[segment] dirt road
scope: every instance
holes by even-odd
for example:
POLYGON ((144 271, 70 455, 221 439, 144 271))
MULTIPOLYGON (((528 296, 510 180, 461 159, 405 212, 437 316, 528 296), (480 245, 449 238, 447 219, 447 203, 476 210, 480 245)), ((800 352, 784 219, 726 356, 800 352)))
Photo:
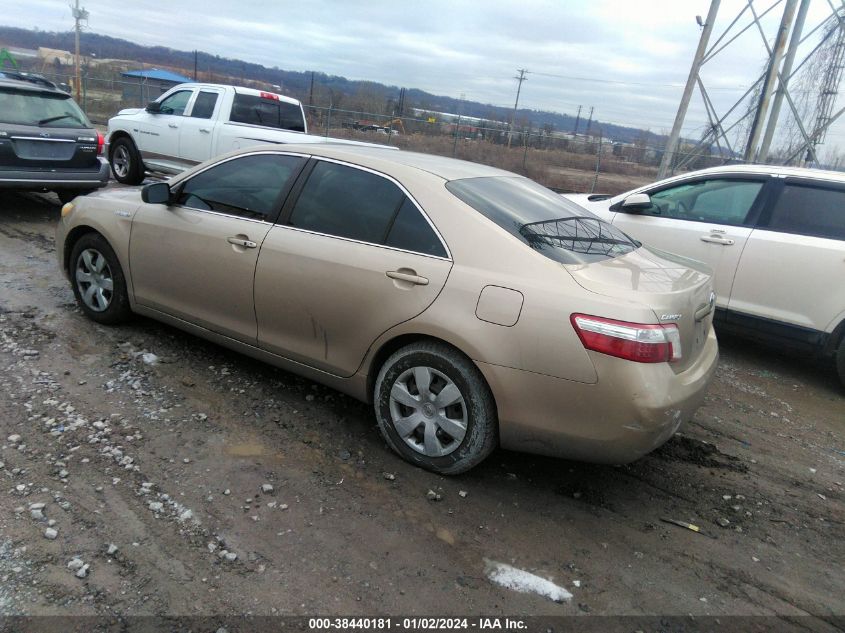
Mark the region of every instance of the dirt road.
POLYGON ((722 362, 705 404, 684 431, 655 453, 627 467, 594 466, 501 451, 467 475, 447 479, 410 467, 385 448, 366 405, 144 318, 119 329, 100 326, 83 318, 54 259, 53 229, 60 210, 54 195, 0 194, 0 614, 380 614, 762 614, 813 615, 812 628, 834 630, 833 615, 845 613, 845 396, 830 371, 733 340, 722 340, 722 362), (495 561, 545 577, 574 595, 560 602, 498 586, 487 577, 495 561), (672 519, 701 526, 699 534, 661 519, 672 519))

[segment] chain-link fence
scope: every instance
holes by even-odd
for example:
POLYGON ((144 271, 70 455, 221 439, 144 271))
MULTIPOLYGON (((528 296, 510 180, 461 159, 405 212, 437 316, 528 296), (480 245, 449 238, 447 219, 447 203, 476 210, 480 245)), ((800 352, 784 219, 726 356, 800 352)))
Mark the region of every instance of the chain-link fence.
MULTIPOLYGON (((305 105, 310 134, 395 146, 403 149, 452 157, 490 165, 525 175, 558 191, 618 193, 655 180, 664 149, 644 141, 618 142, 595 130, 590 134, 578 134, 546 128, 540 129, 516 125, 512 131, 508 122, 486 120, 414 109, 415 115, 394 115, 331 107, 305 105)), ((102 126, 121 109, 144 106, 171 87, 153 80, 99 77, 83 72, 80 90, 80 105, 94 123, 102 126)), ((688 148, 675 153, 675 162, 684 162, 686 171, 725 163, 728 159, 712 152, 710 148, 688 148)), ((60 84, 70 80, 67 75, 44 75, 60 84)))

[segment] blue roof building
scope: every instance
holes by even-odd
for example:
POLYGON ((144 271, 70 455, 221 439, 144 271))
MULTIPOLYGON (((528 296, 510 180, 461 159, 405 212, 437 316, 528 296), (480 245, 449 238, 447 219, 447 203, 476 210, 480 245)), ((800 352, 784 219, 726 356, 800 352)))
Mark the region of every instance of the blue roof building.
POLYGON ((156 99, 162 94, 174 86, 181 83, 192 82, 191 78, 182 75, 168 70, 156 69, 141 69, 122 72, 122 87, 123 107, 144 107, 148 103, 156 99))
POLYGON ((121 73, 123 77, 129 77, 168 82, 175 84, 182 83, 191 82, 192 79, 171 71, 158 69, 147 69, 128 71, 121 73))

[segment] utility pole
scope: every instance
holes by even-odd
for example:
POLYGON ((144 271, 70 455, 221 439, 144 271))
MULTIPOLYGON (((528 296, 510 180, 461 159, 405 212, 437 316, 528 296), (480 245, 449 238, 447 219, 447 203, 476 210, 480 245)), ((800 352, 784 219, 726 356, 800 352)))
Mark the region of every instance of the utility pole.
POLYGON ((310 111, 313 115, 313 104, 314 82, 315 72, 311 71, 310 83, 309 98, 309 105, 310 111))
POLYGON ((577 131, 579 126, 582 107, 583 106, 579 105, 574 126, 573 135, 577 135, 577 131))
POLYGON ((665 178, 671 167, 680 137, 681 131, 693 91, 697 82, 701 65, 704 58, 720 4, 720 0, 712 0, 706 20, 703 26, 698 46, 692 64, 676 117, 662 157, 658 172, 658 179, 665 178))
POLYGON ((592 118, 594 110, 594 106, 591 106, 588 120, 585 133, 587 135, 589 135, 591 128, 592 118))
POLYGON ((801 38, 806 17, 811 0, 801 0, 790 41, 780 74, 777 91, 773 100, 768 122, 758 156, 758 160, 762 163, 766 162, 778 121, 782 102, 786 94, 794 60, 801 38))
POLYGON ((76 98, 77 102, 81 101, 81 77, 80 54, 80 41, 81 21, 88 21, 88 13, 85 9, 80 7, 79 0, 75 0, 75 5, 71 6, 72 14, 75 21, 75 84, 76 98))
POLYGON ((754 117, 745 151, 744 158, 745 162, 754 162, 757 152, 757 146, 761 136, 763 123, 765 119, 774 85, 786 44, 787 36, 791 28, 798 0, 786 0, 785 8, 770 59, 768 70, 765 77, 758 105, 754 117))
POLYGON ((508 140, 508 148, 511 147, 513 132, 513 128, 515 123, 515 118, 517 110, 521 88, 522 83, 526 80, 525 74, 529 71, 525 69, 518 69, 519 76, 513 78, 518 80, 518 86, 515 103, 512 115, 508 140))
POLYGON ((196 83, 198 76, 198 52, 195 48, 194 55, 193 79, 196 83))

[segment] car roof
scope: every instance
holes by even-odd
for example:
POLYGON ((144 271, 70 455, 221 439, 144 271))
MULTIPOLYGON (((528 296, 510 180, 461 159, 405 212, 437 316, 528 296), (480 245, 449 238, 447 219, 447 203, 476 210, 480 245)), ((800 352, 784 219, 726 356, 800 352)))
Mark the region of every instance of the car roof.
POLYGON ((792 177, 800 177, 831 180, 845 182, 845 173, 818 169, 775 165, 753 164, 738 164, 736 165, 725 165, 677 175, 680 177, 688 177, 700 175, 734 173, 754 175, 766 175, 792 177))
POLYGON ((60 95, 64 97, 70 97, 70 95, 49 82, 52 85, 47 85, 38 81, 13 79, 5 76, 0 71, 0 87, 13 88, 17 90, 60 95))
MULTIPOLYGON (((376 147, 329 143, 322 144, 286 144, 282 146, 276 145, 261 148, 267 150, 298 152, 315 156, 350 162, 379 171, 389 171, 391 166, 401 166, 429 173, 448 181, 466 178, 483 177, 523 177, 517 174, 485 165, 436 155, 405 151, 386 147, 376 147)), ((244 152, 255 151, 260 148, 252 147, 244 152)))

